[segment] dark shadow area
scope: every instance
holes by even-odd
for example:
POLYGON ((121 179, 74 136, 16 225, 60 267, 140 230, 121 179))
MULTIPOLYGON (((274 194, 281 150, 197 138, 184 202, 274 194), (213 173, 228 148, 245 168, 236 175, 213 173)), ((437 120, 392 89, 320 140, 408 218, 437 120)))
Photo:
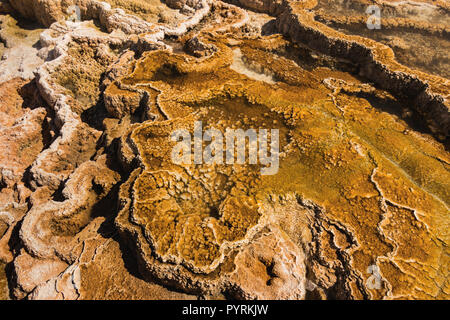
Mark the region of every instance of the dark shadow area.
POLYGON ((273 19, 269 21, 262 26, 261 31, 262 36, 267 36, 272 35, 278 33, 276 26, 276 19, 273 19))
POLYGON ((102 97, 100 97, 96 103, 96 104, 87 109, 81 113, 81 120, 87 124, 91 127, 97 130, 102 131, 104 130, 103 125, 103 123, 104 119, 108 117, 108 113, 104 105, 102 97))
MULTIPOLYGON (((22 246, 19 233, 22 225, 23 220, 20 220, 14 227, 12 231, 11 236, 8 243, 10 250, 14 257, 17 257, 22 246)), ((5 267, 5 273, 8 281, 9 295, 12 300, 14 296, 13 288, 17 287, 17 279, 16 274, 14 271, 14 266, 13 262, 8 262, 5 267)))

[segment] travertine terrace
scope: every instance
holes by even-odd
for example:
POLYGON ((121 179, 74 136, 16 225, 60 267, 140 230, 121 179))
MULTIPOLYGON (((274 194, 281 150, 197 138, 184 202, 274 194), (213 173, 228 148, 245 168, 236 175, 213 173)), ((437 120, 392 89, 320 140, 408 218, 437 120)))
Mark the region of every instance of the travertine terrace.
POLYGON ((450 181, 449 129, 450 8, 447 1, 212 0, 0 0, 0 158, 0 299, 450 299, 449 265, 450 181), (262 164, 174 163, 171 154, 176 142, 170 137, 175 130, 193 131, 195 121, 202 121, 204 129, 270 128, 279 130, 279 171, 273 175, 261 175, 262 164), (366 7, 377 4, 381 11, 381 29, 368 30, 366 7))

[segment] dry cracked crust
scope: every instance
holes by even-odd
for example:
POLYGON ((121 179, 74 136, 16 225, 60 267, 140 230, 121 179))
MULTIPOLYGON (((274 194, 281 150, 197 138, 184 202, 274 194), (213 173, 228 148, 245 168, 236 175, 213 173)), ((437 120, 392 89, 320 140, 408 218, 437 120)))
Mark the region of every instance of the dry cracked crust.
POLYGON ((0 228, 0 278, 0 298, 57 299, 214 299, 449 299, 448 269, 449 175, 448 132, 449 128, 447 59, 443 53, 448 45, 448 3, 440 2, 355 1, 348 5, 327 1, 290 1, 286 0, 184 1, 30 1, 0 1, 3 66, 0 108, 1 113, 0 142, 6 151, 1 157, 0 228), (193 130, 194 122, 201 120, 207 128, 277 128, 280 133, 280 169, 274 176, 260 176, 261 165, 175 165, 171 160, 171 132, 180 129, 193 130), (366 33, 364 9, 373 3, 382 6, 385 34, 366 33), (45 27, 37 42, 35 28, 21 29, 21 17, 35 20, 45 27), (82 22, 63 21, 71 4, 80 6, 82 22), (404 44, 412 39, 416 40, 414 46, 404 44), (433 49, 427 41, 438 43, 433 49), (428 54, 415 55, 418 49, 428 54))

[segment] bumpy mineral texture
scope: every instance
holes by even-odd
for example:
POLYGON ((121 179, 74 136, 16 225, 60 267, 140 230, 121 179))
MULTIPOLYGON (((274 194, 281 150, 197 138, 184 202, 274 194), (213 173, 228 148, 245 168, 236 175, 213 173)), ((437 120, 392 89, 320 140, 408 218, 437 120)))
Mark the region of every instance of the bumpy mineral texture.
POLYGON ((450 299, 449 265, 450 217, 449 93, 450 6, 444 1, 225 0, 161 0, 0 0, 0 299, 450 299), (254 129, 259 139, 266 132, 267 143, 246 143, 247 151, 216 149, 226 142, 225 132, 254 129), (280 163, 263 161, 262 152, 278 138, 278 149, 271 152, 280 163), (380 28, 369 28, 368 19, 373 22, 373 5, 381 13, 380 28), (182 146, 173 133, 192 139, 182 146), (246 161, 230 163, 227 158, 242 155, 246 161), (190 151, 180 162, 174 156, 190 151), (198 129, 204 140, 192 138, 198 129))

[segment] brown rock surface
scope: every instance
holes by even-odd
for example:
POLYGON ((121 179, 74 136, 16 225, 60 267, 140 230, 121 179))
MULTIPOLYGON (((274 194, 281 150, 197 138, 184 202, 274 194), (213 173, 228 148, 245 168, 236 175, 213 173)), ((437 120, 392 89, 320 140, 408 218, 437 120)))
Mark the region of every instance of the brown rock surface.
POLYGON ((5 266, 1 261, 0 263, 0 300, 8 300, 9 296, 7 280, 5 272, 5 266))

